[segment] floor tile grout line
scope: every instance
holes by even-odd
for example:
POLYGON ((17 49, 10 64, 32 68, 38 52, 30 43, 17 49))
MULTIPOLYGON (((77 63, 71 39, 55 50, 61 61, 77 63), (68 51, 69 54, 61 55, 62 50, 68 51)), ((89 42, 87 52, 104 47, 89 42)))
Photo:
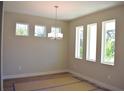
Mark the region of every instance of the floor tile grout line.
POLYGON ((40 89, 32 90, 33 91, 43 90, 52 88, 64 86, 73 84, 81 82, 79 81, 75 81, 77 82, 67 83, 69 84, 64 84, 56 86, 44 88, 40 89))

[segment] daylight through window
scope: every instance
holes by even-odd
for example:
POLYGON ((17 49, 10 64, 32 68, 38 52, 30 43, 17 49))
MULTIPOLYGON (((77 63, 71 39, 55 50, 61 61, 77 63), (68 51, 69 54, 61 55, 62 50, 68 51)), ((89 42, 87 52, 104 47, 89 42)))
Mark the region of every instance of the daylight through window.
POLYGON ((39 37, 46 37, 46 31, 45 26, 43 26, 35 25, 35 31, 34 36, 39 37))
POLYGON ((110 21, 106 21, 102 22, 102 47, 101 50, 102 48, 101 53, 101 63, 110 65, 114 65, 115 51, 115 20, 108 20, 110 21))
POLYGON ((75 58, 82 59, 83 57, 83 26, 80 26, 76 27, 76 34, 75 47, 75 58))
POLYGON ((95 24, 91 24, 87 25, 87 50, 86 54, 87 52, 86 59, 87 60, 94 62, 93 61, 95 62, 96 60, 96 49, 97 35, 97 23, 93 23, 95 24))
POLYGON ((26 24, 16 23, 16 35, 19 36, 28 36, 29 35, 28 24, 26 24))

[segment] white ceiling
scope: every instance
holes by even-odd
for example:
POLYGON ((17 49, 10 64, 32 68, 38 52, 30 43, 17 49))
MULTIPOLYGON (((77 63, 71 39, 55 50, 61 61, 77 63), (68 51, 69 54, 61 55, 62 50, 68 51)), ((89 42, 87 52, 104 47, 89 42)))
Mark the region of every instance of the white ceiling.
POLYGON ((57 5, 59 6, 58 11, 58 19, 63 20, 69 20, 74 19, 81 16, 87 15, 91 13, 99 11, 105 9, 119 5, 124 4, 124 2, 122 1, 55 1, 57 2, 53 1, 5 1, 4 4, 4 10, 7 11, 21 13, 33 15, 45 17, 50 18, 55 18, 55 10, 54 6, 57 5))

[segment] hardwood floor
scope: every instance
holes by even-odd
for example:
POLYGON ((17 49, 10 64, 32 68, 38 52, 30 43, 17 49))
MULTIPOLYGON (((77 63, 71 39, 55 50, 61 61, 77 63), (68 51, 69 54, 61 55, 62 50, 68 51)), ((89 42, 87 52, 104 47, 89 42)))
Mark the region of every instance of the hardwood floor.
POLYGON ((85 80, 83 80, 72 75, 73 74, 67 73, 57 73, 59 74, 54 74, 41 76, 29 77, 22 78, 12 79, 4 80, 4 90, 7 91, 15 91, 13 90, 18 91, 107 91, 107 89, 101 88, 85 80))

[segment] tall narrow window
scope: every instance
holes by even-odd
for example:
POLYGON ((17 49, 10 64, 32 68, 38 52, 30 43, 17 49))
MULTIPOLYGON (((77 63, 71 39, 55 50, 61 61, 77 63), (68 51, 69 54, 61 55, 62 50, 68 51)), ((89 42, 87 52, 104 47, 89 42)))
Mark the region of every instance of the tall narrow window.
POLYGON ((83 57, 83 26, 80 26, 76 27, 76 34, 75 47, 75 58, 82 59, 83 57))
POLYGON ((96 48, 97 34, 97 23, 93 23, 95 24, 91 24, 87 25, 87 49, 86 60, 94 62, 96 61, 96 48))
POLYGON ((114 65, 114 61, 115 49, 115 20, 108 20, 110 21, 106 21, 102 22, 102 41, 101 56, 101 63, 110 65, 114 65))
POLYGON ((34 36, 39 37, 46 37, 46 30, 45 26, 43 26, 35 25, 35 29, 34 36))
POLYGON ((16 36, 28 36, 29 35, 29 31, 28 24, 16 23, 16 36))

